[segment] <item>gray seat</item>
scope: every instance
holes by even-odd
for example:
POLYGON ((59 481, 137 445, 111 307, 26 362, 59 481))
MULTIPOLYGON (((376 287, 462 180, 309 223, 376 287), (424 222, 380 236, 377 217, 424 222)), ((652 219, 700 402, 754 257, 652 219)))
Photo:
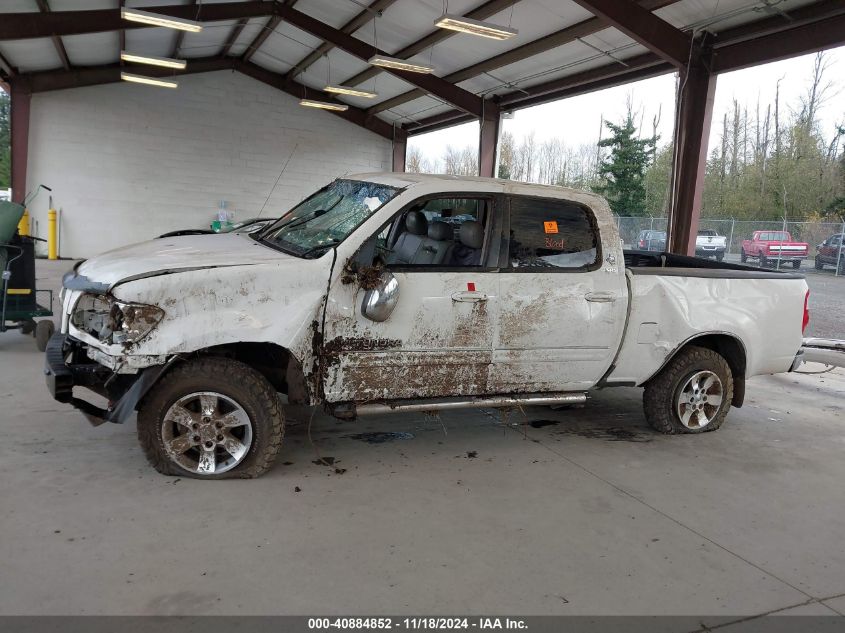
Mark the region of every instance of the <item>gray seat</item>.
POLYGON ((449 266, 476 266, 480 265, 481 253, 484 233, 482 224, 477 221, 466 221, 461 226, 459 230, 459 244, 452 249, 448 262, 449 266))
POLYGON ((429 224, 427 237, 423 239, 421 247, 412 263, 418 265, 425 265, 442 266, 449 260, 454 243, 453 232, 452 226, 446 222, 436 221, 429 224))
POLYGON ((393 251, 388 259, 387 264, 414 264, 419 252, 428 236, 428 221, 426 217, 421 211, 410 210, 405 217, 405 229, 399 236, 393 246, 393 251))

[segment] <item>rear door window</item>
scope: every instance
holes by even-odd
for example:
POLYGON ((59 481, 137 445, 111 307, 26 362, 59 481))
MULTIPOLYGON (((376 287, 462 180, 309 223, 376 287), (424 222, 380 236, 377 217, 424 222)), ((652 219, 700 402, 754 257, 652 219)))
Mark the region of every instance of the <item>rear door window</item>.
POLYGON ((510 214, 508 268, 512 270, 551 269, 586 270, 594 269, 599 261, 600 240, 594 216, 588 209, 572 202, 556 199, 515 196, 510 198, 510 214))

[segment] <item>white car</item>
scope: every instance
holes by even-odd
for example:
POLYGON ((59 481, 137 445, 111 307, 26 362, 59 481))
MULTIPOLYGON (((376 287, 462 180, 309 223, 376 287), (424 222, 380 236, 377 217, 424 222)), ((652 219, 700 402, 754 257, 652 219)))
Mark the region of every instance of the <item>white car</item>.
POLYGON ((696 255, 700 257, 713 257, 718 261, 722 261, 726 252, 727 240, 725 236, 720 236, 714 229, 700 229, 697 234, 696 239, 696 255))
POLYGON ((80 264, 64 278, 62 326, 47 348, 47 383, 57 400, 75 405, 93 422, 124 422, 137 408, 139 439, 152 465, 162 473, 208 478, 257 476, 269 469, 281 446, 284 418, 278 392, 291 402, 320 406, 342 420, 385 411, 418 411, 584 402, 588 390, 616 386, 645 386, 644 407, 649 422, 662 433, 697 433, 719 428, 731 406, 742 406, 747 377, 791 371, 801 360, 802 331, 807 322, 807 285, 801 275, 724 264, 703 266, 700 259, 669 254, 623 253, 614 218, 602 197, 570 189, 479 178, 382 173, 339 179, 308 198, 259 235, 188 236, 158 239, 109 252, 80 264), (77 387, 87 387, 109 398, 107 410, 96 407, 74 394, 77 387), (458 227, 448 220, 457 207, 463 217, 458 227))

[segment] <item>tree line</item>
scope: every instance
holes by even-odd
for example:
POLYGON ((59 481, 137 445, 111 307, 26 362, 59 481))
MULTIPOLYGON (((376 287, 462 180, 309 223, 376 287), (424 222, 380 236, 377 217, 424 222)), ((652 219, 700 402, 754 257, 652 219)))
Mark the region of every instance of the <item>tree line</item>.
MULTIPOLYGON (((824 53, 817 54, 806 92, 793 103, 784 103, 778 80, 772 103, 741 104, 734 99, 730 110, 712 124, 719 127, 718 142, 710 149, 705 172, 702 207, 702 217, 716 218, 845 221, 845 111, 838 125, 822 127, 818 112, 839 94, 837 84, 826 77, 831 74, 829 59, 824 53)), ((661 144, 657 131, 661 113, 645 123, 629 100, 626 114, 619 123, 603 120, 598 142, 572 147, 559 137, 538 141, 533 132, 519 140, 505 130, 500 137, 498 176, 502 178, 585 189, 603 194, 617 215, 665 217, 669 204, 669 191, 674 149, 671 142, 661 144)), ((408 171, 472 175, 478 174, 476 147, 447 147, 440 159, 428 160, 417 148, 409 148, 407 163, 408 171)))

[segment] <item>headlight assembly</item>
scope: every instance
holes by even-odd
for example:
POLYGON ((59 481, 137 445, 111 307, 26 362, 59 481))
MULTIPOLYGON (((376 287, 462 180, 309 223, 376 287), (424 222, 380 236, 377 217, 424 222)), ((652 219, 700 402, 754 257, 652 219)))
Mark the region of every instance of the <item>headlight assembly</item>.
POLYGON ((148 335, 164 316, 164 311, 156 306, 122 302, 107 296, 100 295, 84 294, 78 300, 72 312, 71 323, 78 329, 95 337, 103 343, 110 344, 134 343, 148 335))

